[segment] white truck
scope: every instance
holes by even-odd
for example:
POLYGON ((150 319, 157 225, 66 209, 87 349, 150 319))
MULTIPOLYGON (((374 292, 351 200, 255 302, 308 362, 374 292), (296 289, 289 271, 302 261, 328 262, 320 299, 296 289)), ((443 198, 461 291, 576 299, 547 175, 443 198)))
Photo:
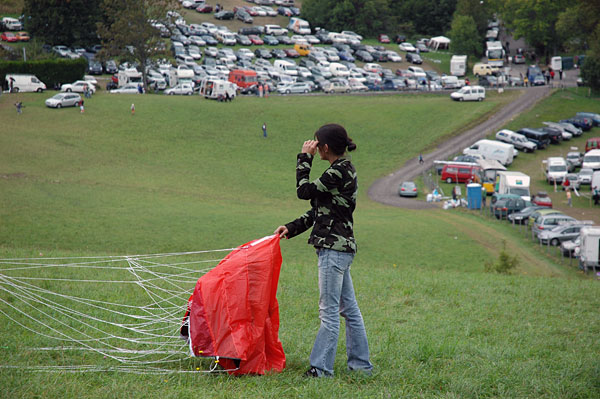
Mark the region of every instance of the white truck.
POLYGON ((513 162, 514 156, 514 146, 511 144, 490 140, 484 139, 478 141, 470 147, 463 150, 463 154, 468 155, 478 154, 483 156, 487 160, 496 160, 505 166, 509 165, 513 162))
POLYGON ((450 62, 450 71, 451 75, 456 76, 465 76, 467 69, 467 55, 453 55, 450 62))
POLYGON ((18 31, 23 29, 22 24, 19 20, 11 17, 3 17, 0 25, 5 25, 3 26, 7 29, 6 30, 14 31, 18 31))
POLYGON ((588 268, 593 268, 600 267, 600 226, 591 226, 589 227, 585 226, 580 231, 580 265, 586 272, 588 268))
POLYGON ((6 87, 8 87, 11 92, 42 92, 46 89, 46 85, 38 79, 35 75, 27 74, 7 74, 5 78, 6 82, 6 87))
POLYGON ((500 194, 515 194, 520 196, 524 201, 531 201, 530 186, 530 176, 518 171, 497 171, 497 177, 496 192, 500 194))
POLYGON ((216 99, 222 101, 229 99, 234 99, 236 95, 237 85, 233 83, 226 80, 217 79, 213 78, 206 78, 201 81, 199 89, 199 95, 204 97, 208 99, 216 99))
POLYGON ((545 170, 546 179, 549 184, 555 184, 553 183, 561 184, 568 173, 568 167, 567 163, 565 159, 561 157, 551 157, 546 160, 542 161, 546 165, 545 170))
POLYGON ((288 29, 298 34, 306 35, 311 34, 311 31, 309 22, 305 20, 299 18, 293 17, 291 17, 288 25, 287 28, 288 29))

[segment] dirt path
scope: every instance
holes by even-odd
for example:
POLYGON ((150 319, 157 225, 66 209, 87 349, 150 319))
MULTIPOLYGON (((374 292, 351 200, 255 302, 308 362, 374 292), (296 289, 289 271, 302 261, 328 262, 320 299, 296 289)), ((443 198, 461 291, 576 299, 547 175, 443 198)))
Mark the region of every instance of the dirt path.
POLYGON ((431 167, 434 160, 444 160, 492 132, 499 130, 502 126, 519 114, 533 107, 536 103, 550 94, 552 90, 547 86, 525 88, 522 95, 497 112, 484 122, 477 126, 441 144, 433 151, 423 155, 425 161, 421 166, 416 158, 408 160, 403 167, 387 176, 376 181, 369 187, 368 196, 373 200, 388 205, 413 209, 426 209, 437 207, 437 205, 423 201, 398 197, 397 191, 399 184, 406 180, 412 180, 431 167))

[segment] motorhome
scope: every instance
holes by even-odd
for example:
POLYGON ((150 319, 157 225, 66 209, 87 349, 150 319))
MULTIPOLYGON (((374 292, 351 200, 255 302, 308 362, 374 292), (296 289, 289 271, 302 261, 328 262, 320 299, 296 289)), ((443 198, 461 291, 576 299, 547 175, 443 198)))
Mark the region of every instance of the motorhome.
POLYGON ((499 67, 503 67, 505 55, 505 51, 500 41, 489 41, 485 43, 487 47, 485 54, 489 65, 499 67))
POLYGON ((42 92, 46 89, 46 85, 38 79, 35 75, 27 74, 7 74, 5 78, 6 82, 6 87, 8 87, 11 92, 42 92))
POLYGON ((201 81, 199 89, 199 95, 204 97, 208 99, 216 99, 221 101, 228 99, 234 99, 236 95, 237 86, 235 84, 228 81, 219 79, 211 78, 206 78, 201 81))
POLYGON ((468 155, 477 154, 481 155, 488 160, 496 160, 506 166, 512 164, 514 157, 514 145, 491 140, 484 139, 478 141, 471 146, 463 150, 463 154, 468 155))
POLYGON ((482 171, 482 178, 481 184, 485 189, 487 195, 491 195, 495 192, 495 188, 497 179, 498 172, 504 171, 508 170, 501 164, 495 160, 488 160, 480 159, 476 161, 480 167, 482 171))
POLYGON ((530 186, 530 176, 517 171, 499 171, 497 174, 496 193, 501 194, 512 194, 519 195, 524 201, 531 201, 530 186))
POLYGON ((596 149, 588 151, 584 155, 582 164, 582 168, 586 168, 596 170, 600 170, 600 149, 596 149))
POLYGON ((142 84, 142 73, 137 70, 138 69, 132 68, 128 68, 124 70, 119 72, 118 72, 117 76, 118 80, 118 86, 121 87, 127 84, 132 83, 142 84))
POLYGON ((456 76, 465 76, 467 69, 467 55, 453 55, 450 62, 450 71, 451 75, 456 76))
POLYGON ((557 72, 563 69, 562 62, 562 57, 558 56, 556 56, 551 58, 551 68, 555 71, 557 72))

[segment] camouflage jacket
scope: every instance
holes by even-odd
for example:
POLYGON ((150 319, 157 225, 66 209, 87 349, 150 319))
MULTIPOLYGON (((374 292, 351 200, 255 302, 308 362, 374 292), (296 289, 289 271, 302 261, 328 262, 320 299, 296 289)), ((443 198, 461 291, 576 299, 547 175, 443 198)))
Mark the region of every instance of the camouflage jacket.
POLYGON ((289 239, 313 227, 308 243, 318 248, 325 248, 345 252, 356 252, 356 244, 353 232, 353 212, 356 206, 357 190, 357 180, 355 168, 349 160, 342 157, 335 161, 317 180, 310 182, 309 177, 313 158, 311 154, 299 153, 297 159, 296 173, 297 185, 297 196, 301 199, 310 200, 311 209, 295 220, 286 224, 289 239))

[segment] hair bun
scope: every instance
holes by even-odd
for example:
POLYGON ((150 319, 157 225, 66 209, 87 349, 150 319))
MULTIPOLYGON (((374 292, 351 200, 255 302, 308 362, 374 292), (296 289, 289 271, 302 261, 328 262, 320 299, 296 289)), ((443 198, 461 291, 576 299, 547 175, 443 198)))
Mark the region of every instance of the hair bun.
POLYGON ((351 138, 348 138, 347 148, 349 152, 355 150, 357 147, 355 143, 353 142, 351 138))

